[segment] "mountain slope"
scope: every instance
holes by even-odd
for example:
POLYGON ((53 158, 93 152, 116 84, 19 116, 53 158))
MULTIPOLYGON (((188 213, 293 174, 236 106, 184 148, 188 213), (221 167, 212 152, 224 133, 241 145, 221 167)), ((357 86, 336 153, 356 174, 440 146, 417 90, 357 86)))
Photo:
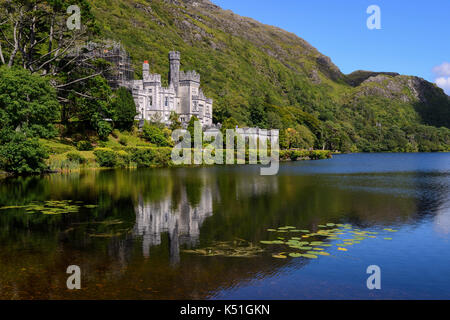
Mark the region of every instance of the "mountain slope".
POLYGON ((201 75, 202 85, 206 94, 214 99, 214 120, 220 123, 233 116, 241 125, 253 125, 282 128, 282 142, 292 146, 308 147, 312 145, 345 151, 426 151, 449 150, 450 140, 450 99, 442 90, 420 78, 389 73, 377 73, 361 71, 345 75, 325 56, 298 36, 275 27, 262 24, 250 18, 242 17, 228 10, 224 10, 207 0, 94 0, 91 5, 102 32, 102 37, 120 40, 132 56, 137 76, 140 76, 142 60, 150 60, 152 71, 166 75, 168 71, 167 52, 174 49, 182 53, 182 70, 196 69, 201 75), (298 137, 301 132, 304 137, 313 136, 312 140, 298 137), (291 132, 298 132, 297 136, 290 137, 291 132), (286 128, 294 128, 285 135, 286 128), (439 129, 430 126, 448 127, 439 129))

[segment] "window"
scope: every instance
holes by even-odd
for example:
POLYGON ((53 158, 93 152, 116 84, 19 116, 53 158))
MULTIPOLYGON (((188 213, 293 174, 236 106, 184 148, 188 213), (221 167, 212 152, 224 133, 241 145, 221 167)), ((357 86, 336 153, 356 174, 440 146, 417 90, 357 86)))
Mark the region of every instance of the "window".
POLYGON ((153 97, 151 96, 149 96, 149 106, 152 106, 153 104, 153 97))
POLYGON ((168 97, 165 97, 165 101, 164 105, 167 107, 169 105, 169 101, 168 97))

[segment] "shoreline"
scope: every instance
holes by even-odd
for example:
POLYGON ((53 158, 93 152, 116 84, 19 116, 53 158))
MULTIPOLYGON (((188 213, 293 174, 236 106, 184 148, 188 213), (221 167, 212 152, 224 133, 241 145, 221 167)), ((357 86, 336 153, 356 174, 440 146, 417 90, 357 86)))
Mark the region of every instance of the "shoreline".
MULTIPOLYGON (((175 168, 210 167, 216 165, 227 165, 225 164, 208 164, 204 163, 200 164, 182 165, 173 165, 169 159, 164 162, 154 162, 154 159, 151 159, 152 154, 143 154, 149 158, 143 160, 146 165, 140 165, 134 161, 129 161, 128 165, 103 166, 99 166, 97 159, 88 163, 92 166, 70 162, 70 166, 63 168, 51 167, 52 156, 47 160, 49 164, 49 169, 41 173, 27 174, 17 174, 0 171, 0 179, 12 177, 27 176, 34 176, 52 174, 64 174, 85 171, 94 170, 129 169, 135 170, 141 168, 175 168)), ((332 158, 333 153, 328 150, 279 150, 279 162, 299 161, 318 160, 328 159, 332 158)), ((144 151, 156 150, 159 148, 143 148, 144 151)), ((249 165, 248 160, 248 150, 246 153, 246 165, 249 165)), ((61 167, 65 162, 61 161, 61 167)), ((256 165, 261 165, 261 163, 257 163, 256 165)), ((54 156, 60 156, 60 154, 54 156)), ((238 165, 237 163, 232 165, 238 165)))

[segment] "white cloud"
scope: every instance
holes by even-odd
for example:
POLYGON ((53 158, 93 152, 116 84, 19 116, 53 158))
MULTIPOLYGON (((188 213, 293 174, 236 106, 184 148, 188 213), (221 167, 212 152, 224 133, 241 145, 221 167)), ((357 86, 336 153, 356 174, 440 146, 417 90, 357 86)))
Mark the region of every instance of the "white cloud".
POLYGON ((439 77, 450 77, 450 64, 449 62, 445 62, 440 65, 433 68, 433 73, 434 73, 439 77))
POLYGON ((436 77, 435 80, 436 85, 443 89, 446 93, 450 95, 450 64, 449 62, 445 62, 438 66, 435 66, 432 70, 436 77))
POLYGON ((438 77, 435 81, 436 85, 443 89, 447 94, 450 94, 450 77, 438 77))

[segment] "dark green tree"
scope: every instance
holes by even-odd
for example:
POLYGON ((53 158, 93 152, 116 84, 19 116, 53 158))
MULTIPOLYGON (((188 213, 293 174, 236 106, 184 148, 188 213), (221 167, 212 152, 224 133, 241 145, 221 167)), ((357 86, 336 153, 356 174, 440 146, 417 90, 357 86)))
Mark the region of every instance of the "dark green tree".
POLYGON ((22 132, 12 132, 6 133, 2 129, 0 141, 0 169, 15 174, 31 174, 42 173, 46 168, 45 160, 48 156, 46 149, 40 144, 37 138, 27 138, 22 132))
POLYGON ((123 87, 121 87, 114 92, 112 107, 112 111, 114 124, 115 127, 121 130, 130 130, 134 122, 135 117, 137 113, 136 110, 136 106, 133 98, 129 90, 123 87))
POLYGON ((27 70, 20 68, 16 68, 0 67, 0 127, 24 132, 29 136, 45 137, 46 138, 53 137, 56 133, 54 122, 58 120, 60 115, 60 106, 57 100, 56 92, 50 85, 46 78, 32 74, 27 70))

